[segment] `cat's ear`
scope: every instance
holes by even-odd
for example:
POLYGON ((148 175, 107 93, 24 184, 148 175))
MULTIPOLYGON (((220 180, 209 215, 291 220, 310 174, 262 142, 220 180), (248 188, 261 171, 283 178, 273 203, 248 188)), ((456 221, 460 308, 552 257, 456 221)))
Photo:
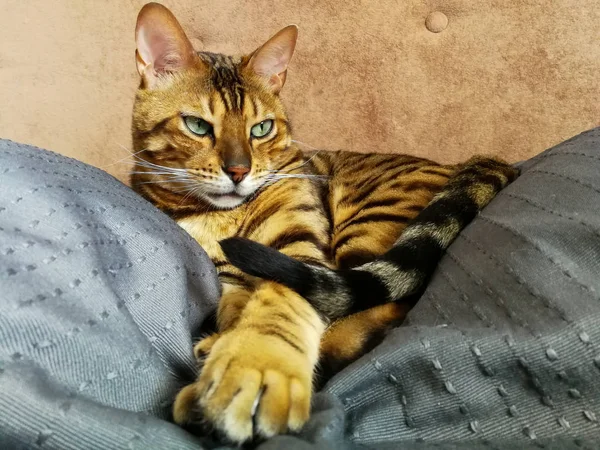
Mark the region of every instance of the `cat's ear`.
POLYGON ((165 7, 157 3, 148 3, 139 12, 135 31, 136 47, 136 61, 138 71, 147 87, 153 87, 158 79, 163 75, 199 65, 200 61, 181 26, 173 14, 165 7))
POLYGON ((287 69, 295 48, 298 33, 298 29, 296 25, 289 25, 278 32, 252 54, 248 64, 248 68, 258 75, 266 79, 274 92, 278 94, 285 82, 287 69))

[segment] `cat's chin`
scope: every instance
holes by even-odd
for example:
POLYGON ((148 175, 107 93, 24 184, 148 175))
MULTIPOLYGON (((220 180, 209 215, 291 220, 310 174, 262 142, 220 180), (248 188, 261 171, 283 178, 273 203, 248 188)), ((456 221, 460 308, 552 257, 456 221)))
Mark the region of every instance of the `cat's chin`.
POLYGON ((214 206, 220 209, 232 209, 240 205, 245 201, 247 197, 236 194, 204 194, 204 198, 210 203, 214 206))

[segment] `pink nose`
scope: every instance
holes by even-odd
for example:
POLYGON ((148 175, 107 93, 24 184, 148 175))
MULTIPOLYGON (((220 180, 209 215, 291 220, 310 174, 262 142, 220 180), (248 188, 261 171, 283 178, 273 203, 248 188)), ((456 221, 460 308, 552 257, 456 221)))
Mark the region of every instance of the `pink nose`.
POLYGON ((250 168, 246 166, 236 165, 238 166, 233 166, 225 167, 224 170, 236 184, 242 181, 250 170, 250 168))

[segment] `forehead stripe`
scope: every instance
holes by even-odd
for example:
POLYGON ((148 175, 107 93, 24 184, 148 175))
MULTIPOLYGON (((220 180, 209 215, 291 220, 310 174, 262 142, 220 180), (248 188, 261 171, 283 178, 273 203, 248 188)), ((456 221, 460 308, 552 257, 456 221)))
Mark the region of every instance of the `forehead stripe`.
POLYGON ((233 109, 233 106, 231 102, 231 98, 230 93, 228 90, 222 89, 219 91, 220 93, 226 108, 229 111, 233 109))
POLYGON ((215 114, 215 98, 214 94, 209 96, 208 107, 211 114, 213 117, 215 114))

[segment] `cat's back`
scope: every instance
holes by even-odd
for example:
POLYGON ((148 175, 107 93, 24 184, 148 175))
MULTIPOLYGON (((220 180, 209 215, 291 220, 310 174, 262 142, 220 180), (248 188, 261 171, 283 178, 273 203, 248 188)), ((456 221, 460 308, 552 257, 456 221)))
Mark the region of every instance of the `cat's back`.
POLYGON ((312 150, 303 152, 308 167, 311 173, 336 178, 340 180, 349 176, 353 179, 362 175, 372 176, 376 174, 391 171, 398 175, 416 168, 431 167, 439 167, 443 165, 427 159, 405 154, 383 153, 368 153, 344 151, 343 150, 335 151, 312 150))

